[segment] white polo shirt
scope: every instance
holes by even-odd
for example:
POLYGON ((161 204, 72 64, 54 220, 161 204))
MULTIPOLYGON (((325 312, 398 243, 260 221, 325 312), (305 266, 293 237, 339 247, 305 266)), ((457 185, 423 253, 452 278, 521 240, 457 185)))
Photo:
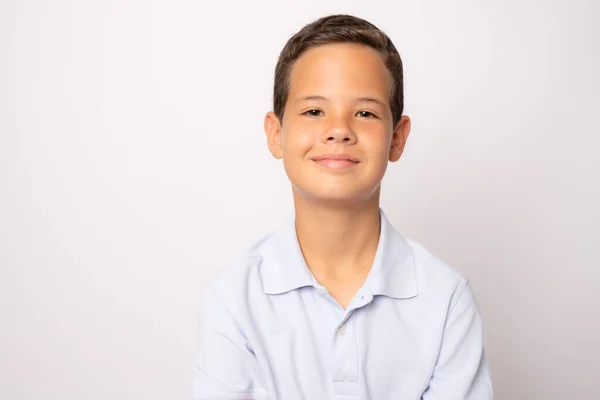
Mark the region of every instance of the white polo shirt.
POLYGON ((372 268, 363 286, 344 310, 315 279, 306 265, 296 235, 294 214, 290 217, 281 230, 260 240, 239 260, 210 281, 204 292, 203 310, 200 320, 199 347, 194 375, 194 399, 243 399, 322 400, 326 399, 419 400, 493 400, 493 392, 483 345, 481 320, 473 293, 467 281, 421 246, 397 233, 380 209, 381 235, 372 268))

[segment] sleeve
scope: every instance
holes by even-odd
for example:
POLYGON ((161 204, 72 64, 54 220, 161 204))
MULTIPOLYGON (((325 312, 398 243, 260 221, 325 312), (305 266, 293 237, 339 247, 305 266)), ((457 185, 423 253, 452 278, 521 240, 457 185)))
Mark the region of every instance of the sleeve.
POLYGON ((455 296, 456 300, 450 306, 444 331, 440 352, 429 386, 423 395, 422 400, 493 400, 493 390, 487 361, 483 345, 481 317, 471 288, 467 281, 463 280, 462 285, 455 296))
POLYGON ((260 369, 252 348, 242 330, 229 311, 210 286, 206 286, 203 295, 199 328, 198 348, 194 372, 194 400, 227 399, 247 400, 252 399, 263 400, 268 399, 267 394, 260 383, 260 369))

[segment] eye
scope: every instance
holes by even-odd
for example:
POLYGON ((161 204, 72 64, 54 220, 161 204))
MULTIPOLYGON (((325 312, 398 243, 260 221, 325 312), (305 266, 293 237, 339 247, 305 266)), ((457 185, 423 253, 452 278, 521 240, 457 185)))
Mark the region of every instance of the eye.
POLYGON ((367 118, 376 118, 376 115, 368 111, 360 111, 356 114, 360 114, 360 116, 367 118))
POLYGON ((312 109, 303 113, 303 115, 307 115, 312 117, 316 117, 320 115, 323 112, 320 110, 316 109, 312 109))

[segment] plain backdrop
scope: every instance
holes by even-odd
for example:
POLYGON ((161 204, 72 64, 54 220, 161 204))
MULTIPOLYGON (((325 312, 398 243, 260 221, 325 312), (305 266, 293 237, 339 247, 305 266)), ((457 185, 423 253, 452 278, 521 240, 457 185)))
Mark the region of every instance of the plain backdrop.
POLYGON ((290 187, 281 164, 267 152, 262 119, 271 106, 273 70, 279 53, 288 38, 305 24, 330 13, 350 13, 373 22, 391 37, 404 59, 406 110, 414 125, 402 160, 390 166, 383 184, 382 206, 398 231, 424 245, 471 280, 482 311, 487 349, 498 400, 600 399, 600 131, 597 124, 600 104, 600 7, 597 1, 468 0, 344 1, 61 1, 1 0, 0 5, 0 394, 1 400, 190 399, 200 293, 204 282, 260 236, 279 227, 292 209, 290 187))

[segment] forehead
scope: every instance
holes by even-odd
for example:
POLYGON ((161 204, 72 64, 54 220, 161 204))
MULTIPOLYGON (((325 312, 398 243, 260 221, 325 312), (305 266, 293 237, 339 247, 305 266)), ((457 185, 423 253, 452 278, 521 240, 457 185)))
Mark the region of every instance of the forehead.
POLYGON ((387 98, 391 92, 392 78, 384 63, 381 55, 377 50, 365 45, 349 43, 323 45, 308 50, 301 55, 291 68, 289 98, 315 94, 332 97, 349 95, 353 97, 364 96, 377 96, 387 98))

